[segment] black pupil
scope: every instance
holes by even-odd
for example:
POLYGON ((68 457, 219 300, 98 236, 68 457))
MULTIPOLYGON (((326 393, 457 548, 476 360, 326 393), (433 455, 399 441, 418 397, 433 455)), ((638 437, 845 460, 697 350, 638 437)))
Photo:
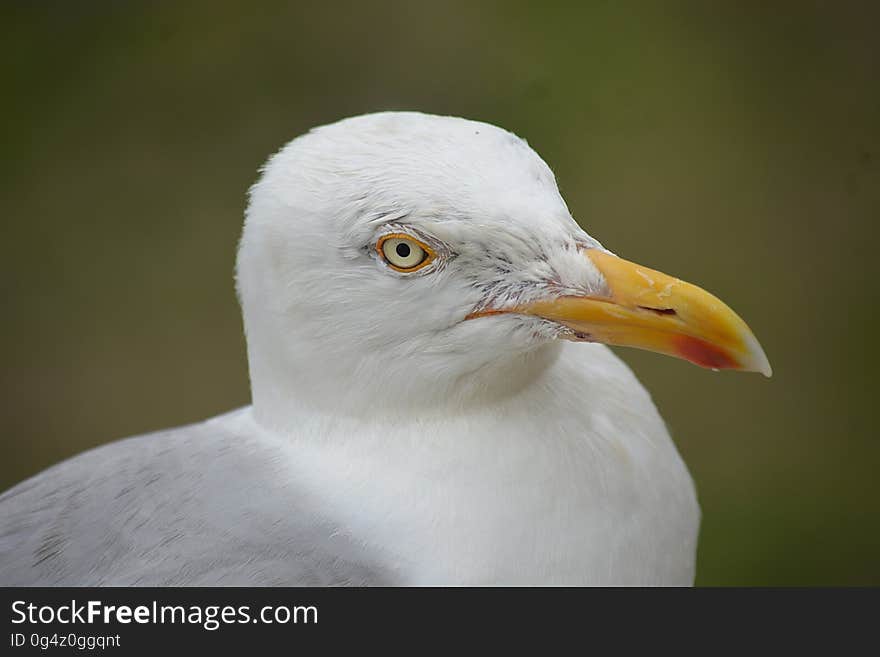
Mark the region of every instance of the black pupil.
POLYGON ((411 249, 409 245, 405 243, 398 243, 395 248, 397 255, 402 258, 406 258, 411 254, 411 249))

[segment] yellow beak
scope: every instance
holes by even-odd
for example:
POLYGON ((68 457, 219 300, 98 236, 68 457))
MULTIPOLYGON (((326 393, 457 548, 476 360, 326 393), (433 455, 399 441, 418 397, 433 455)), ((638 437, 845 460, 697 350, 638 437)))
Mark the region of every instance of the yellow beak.
POLYGON ((649 268, 626 261, 600 249, 589 249, 584 252, 604 277, 611 294, 603 297, 565 296, 553 299, 541 300, 517 307, 513 312, 537 316, 556 322, 570 329, 569 339, 600 342, 612 345, 636 347, 682 358, 701 366, 714 369, 730 369, 760 372, 769 377, 772 371, 765 353, 749 327, 735 312, 715 296, 698 287, 649 268))

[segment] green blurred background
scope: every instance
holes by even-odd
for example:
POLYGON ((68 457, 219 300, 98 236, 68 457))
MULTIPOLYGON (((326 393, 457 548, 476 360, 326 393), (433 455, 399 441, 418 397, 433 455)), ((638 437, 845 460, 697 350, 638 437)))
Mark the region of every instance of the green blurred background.
POLYGON ((481 3, 461 1, 425 3, 3 3, 0 15, 3 251, 1 283, 4 295, 0 489, 63 458, 119 437, 198 420, 249 402, 246 362, 232 272, 247 188, 267 155, 313 125, 379 109, 414 109, 490 121, 524 136, 552 166, 575 218, 605 245, 626 257, 697 282, 724 298, 750 323, 774 365, 775 377, 707 372, 679 361, 632 350, 620 352, 651 390, 697 482, 704 514, 698 566, 698 584, 880 584, 880 445, 876 412, 878 276, 874 264, 880 214, 880 47, 877 6, 825 2, 481 3))

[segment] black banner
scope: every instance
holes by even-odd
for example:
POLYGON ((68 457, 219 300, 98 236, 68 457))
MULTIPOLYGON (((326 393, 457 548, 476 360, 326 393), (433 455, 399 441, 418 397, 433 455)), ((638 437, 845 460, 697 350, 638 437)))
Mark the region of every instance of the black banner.
POLYGON ((625 648, 642 644, 701 647, 710 654, 720 647, 758 647, 773 642, 783 647, 808 642, 813 650, 821 646, 836 650, 860 645, 861 637, 872 637, 880 595, 877 590, 637 589, 545 589, 531 588, 438 589, 188 588, 60 588, 52 589, 2 589, 6 631, 3 654, 68 651, 124 654, 181 648, 244 650, 270 646, 289 649, 312 645, 330 649, 342 644, 381 647, 395 644, 417 653, 446 644, 464 649, 478 636, 496 646, 524 641, 561 651, 563 640, 586 652, 601 645, 625 648))

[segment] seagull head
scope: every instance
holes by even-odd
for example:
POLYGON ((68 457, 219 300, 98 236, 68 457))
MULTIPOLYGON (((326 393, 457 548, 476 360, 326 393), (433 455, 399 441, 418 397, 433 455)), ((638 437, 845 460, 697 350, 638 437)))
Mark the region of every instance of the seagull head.
POLYGON ((385 112, 343 120, 297 137, 269 159, 251 192, 237 262, 237 281, 247 337, 255 409, 302 404, 342 413, 396 405, 407 408, 506 392, 527 384, 559 358, 563 341, 593 342, 642 348, 678 357, 708 368, 771 372, 766 356, 746 323, 718 298, 696 286, 614 255, 575 223, 557 187, 552 171, 524 140, 498 127, 475 121, 410 112, 385 112))

